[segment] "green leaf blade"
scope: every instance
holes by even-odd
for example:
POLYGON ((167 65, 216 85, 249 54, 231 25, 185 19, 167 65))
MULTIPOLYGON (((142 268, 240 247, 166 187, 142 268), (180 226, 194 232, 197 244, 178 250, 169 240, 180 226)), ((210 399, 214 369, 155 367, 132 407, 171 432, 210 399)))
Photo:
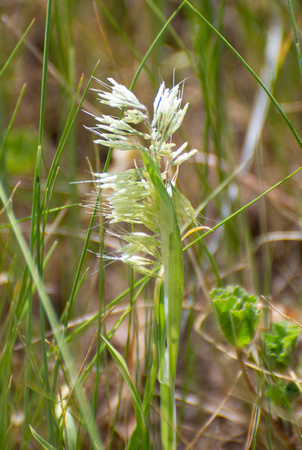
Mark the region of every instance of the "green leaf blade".
POLYGON ((134 431, 133 441, 130 441, 136 443, 145 439, 146 429, 145 420, 142 406, 141 402, 140 397, 134 385, 129 372, 125 361, 121 354, 116 350, 104 336, 102 337, 110 353, 122 376, 129 388, 132 396, 134 410, 137 422, 137 426, 134 431))

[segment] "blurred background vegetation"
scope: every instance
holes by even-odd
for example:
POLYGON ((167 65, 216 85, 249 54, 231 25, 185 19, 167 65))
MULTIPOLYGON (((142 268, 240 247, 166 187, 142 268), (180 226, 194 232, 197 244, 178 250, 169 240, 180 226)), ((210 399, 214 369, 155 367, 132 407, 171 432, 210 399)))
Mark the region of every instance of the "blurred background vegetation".
MULTIPOLYGON (((213 227, 301 166, 301 147, 281 115, 239 59, 209 27, 185 4, 154 45, 155 38, 181 2, 164 0, 76 0, 52 0, 42 155, 41 193, 67 122, 81 76, 83 80, 78 102, 97 62, 95 77, 103 81, 110 77, 129 87, 148 49, 152 48, 133 89, 140 101, 152 111, 152 102, 162 78, 169 86, 185 79, 184 99, 190 106, 181 130, 175 138, 176 145, 185 141, 200 151, 182 168, 179 178, 181 188, 197 210, 200 225, 213 227)), ((263 295, 283 314, 301 321, 302 284, 301 257, 301 177, 299 173, 205 238, 206 250, 201 241, 185 253, 184 311, 177 383, 179 422, 179 448, 244 449, 254 422, 254 402, 241 379, 234 385, 239 368, 236 356, 230 353, 213 317, 208 293, 221 278, 223 284, 240 284, 257 295, 263 295), (203 427, 212 416, 212 423, 203 427)), ((0 180, 8 196, 12 195, 13 209, 26 240, 30 242, 33 189, 39 131, 41 87, 47 1, 2 0, 0 7, 0 71, 31 22, 35 19, 28 33, 0 78, 0 180), (15 110, 21 92, 22 98, 15 110)), ((92 135, 84 126, 92 126, 93 120, 84 111, 102 114, 94 91, 89 90, 63 149, 45 228, 43 282, 59 317, 66 311, 91 218, 88 206, 94 202, 91 184, 75 184, 71 182, 91 179, 90 168, 102 172, 108 151, 94 145, 92 135)), ((0 440, 8 448, 40 448, 30 433, 24 431, 24 384, 30 387, 31 426, 46 439, 46 412, 39 377, 41 364, 39 300, 33 291, 32 337, 38 339, 31 346, 32 375, 25 381, 25 352, 22 342, 27 330, 26 305, 16 309, 26 265, 4 211, 0 209, 0 297, 2 370, 2 429, 0 440), (3 355, 13 328, 18 327, 10 355, 4 364, 3 355)), ((191 0, 191 4, 219 31, 268 86, 298 133, 301 127, 301 76, 288 3, 263 0, 191 0)), ((100 272, 100 235, 97 226, 92 231, 81 269, 82 280, 78 287, 69 322, 69 346, 87 394, 91 400, 96 375, 93 363, 98 310, 116 300, 116 306, 103 323, 105 334, 129 306, 129 294, 119 298, 129 287, 131 276, 127 267, 117 263, 100 272)), ((103 355, 96 411, 96 422, 106 446, 124 449, 134 426, 131 397, 121 386, 121 378, 110 357, 103 355)), ((130 372, 138 390, 143 390, 145 372, 148 365, 149 325, 152 315, 152 289, 147 287, 138 299, 133 313, 120 324, 111 342, 126 358, 130 372)), ((299 400, 290 412, 267 406, 268 416, 277 418, 280 426, 279 435, 267 415, 260 423, 256 448, 302 448, 293 424, 301 424, 302 404, 299 400)), ((109 171, 122 171, 134 166, 135 154, 113 151, 109 171)), ((152 410, 153 448, 160 448, 158 429, 159 409, 155 394, 152 410)), ((49 368, 56 366, 51 332, 48 336, 49 368)), ((302 22, 301 4, 293 3, 298 32, 302 22)), ((62 370, 53 391, 57 392, 67 383, 62 370)), ((264 320, 281 317, 273 308, 268 308, 264 320)), ((82 433, 76 448, 89 448, 82 433)), ((104 247, 109 253, 117 243, 107 240, 104 247)), ((296 374, 301 369, 297 355, 296 374)), ((255 380, 258 371, 250 369, 255 380)), ((99 88, 93 79, 90 87, 99 88)))

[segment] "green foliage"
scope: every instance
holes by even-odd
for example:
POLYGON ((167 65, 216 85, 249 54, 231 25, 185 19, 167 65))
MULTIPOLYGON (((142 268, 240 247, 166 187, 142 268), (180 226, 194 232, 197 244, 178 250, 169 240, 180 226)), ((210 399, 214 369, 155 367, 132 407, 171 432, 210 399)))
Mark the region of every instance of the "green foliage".
POLYGON ((271 331, 263 334, 263 342, 267 359, 269 364, 270 369, 284 372, 292 362, 297 342, 298 337, 300 333, 300 328, 296 325, 284 320, 278 323, 273 323, 271 327, 271 331))
POLYGON ((255 296, 250 296, 244 289, 239 286, 229 286, 231 287, 215 289, 210 293, 212 304, 216 314, 219 324, 224 335, 229 342, 237 348, 241 348, 250 344, 254 337, 261 315, 261 311, 257 307, 258 298, 255 296))
MULTIPOLYGON (((262 333, 262 341, 265 352, 265 364, 268 366, 269 370, 283 372, 288 369, 292 362, 296 348, 298 337, 300 333, 300 327, 285 320, 278 323, 272 323, 270 332, 262 333)), ((271 384, 266 390, 266 395, 275 405, 280 406, 288 410, 290 406, 301 394, 299 387, 295 382, 289 382, 285 384, 284 382, 274 377, 274 384, 271 384)))

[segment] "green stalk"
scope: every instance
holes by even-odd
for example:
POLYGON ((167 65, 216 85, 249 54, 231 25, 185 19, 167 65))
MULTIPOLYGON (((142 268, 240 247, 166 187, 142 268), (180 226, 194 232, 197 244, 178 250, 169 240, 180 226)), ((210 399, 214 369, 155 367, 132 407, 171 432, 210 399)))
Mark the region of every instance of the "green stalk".
MULTIPOLYGON (((104 246, 104 228, 102 222, 102 216, 100 213, 100 229, 99 233, 100 239, 100 259, 99 266, 100 274, 99 278, 98 295, 98 305, 97 334, 96 351, 95 378, 95 382, 93 398, 93 417, 96 421, 99 393, 100 372, 101 358, 101 345, 102 321, 101 319, 102 309, 103 306, 105 311, 105 301, 104 297, 105 283, 105 269, 103 260, 104 246)), ((98 202, 98 208, 95 208, 94 213, 96 214, 101 207, 101 191, 100 191, 97 198, 98 202)), ((92 229, 92 223, 91 226, 92 229)))
POLYGON ((235 212, 222 221, 211 229, 200 236, 185 247, 184 247, 183 251, 185 251, 214 231, 239 214, 262 198, 263 197, 288 180, 297 174, 302 170, 302 166, 295 171, 286 177, 264 192, 235 212))
MULTIPOLYGON (((80 80, 74 98, 73 104, 71 106, 70 110, 56 153, 54 157, 47 177, 43 200, 44 209, 42 213, 44 216, 43 226, 45 230, 47 218, 49 213, 54 211, 58 208, 50 209, 51 202, 56 183, 60 160, 67 141, 74 126, 75 121, 79 112, 98 64, 97 63, 80 99, 79 96, 83 80, 83 74, 80 80)), ((64 324, 64 328, 63 339, 65 339, 65 333, 76 296, 86 273, 85 273, 80 281, 80 278, 82 267, 93 225, 97 209, 97 202, 92 217, 81 255, 79 263, 76 269, 76 273, 67 306, 61 319, 64 324)), ((54 381, 52 390, 54 396, 56 389, 56 374, 59 367, 60 361, 58 358, 54 370, 54 381)), ((77 204, 72 206, 79 206, 77 204)))
POLYGON ((232 52, 241 62, 244 66, 251 74, 258 83, 266 93, 277 109, 287 124, 293 135, 301 148, 302 146, 302 142, 297 132, 289 119, 283 110, 280 105, 269 90, 264 84, 247 62, 244 60, 238 52, 227 40, 199 11, 186 0, 183 2, 186 3, 189 8, 196 14, 199 19, 215 33, 232 52))
POLYGON ((291 0, 288 0, 288 4, 290 16, 292 24, 294 35, 295 43, 297 54, 299 66, 300 73, 302 76, 302 57, 300 45, 298 37, 297 27, 296 24, 294 12, 291 0))
MULTIPOLYGON (((36 233, 35 237, 36 245, 36 262, 39 273, 42 274, 43 268, 43 250, 44 232, 40 237, 41 209, 41 168, 42 152, 44 125, 46 90, 47 77, 48 57, 50 34, 50 25, 52 1, 48 0, 47 6, 45 30, 44 47, 43 60, 41 93, 40 113, 39 128, 38 147, 34 187, 34 202, 36 205, 36 233)), ((49 443, 54 446, 55 442, 55 428, 52 411, 53 409, 53 403, 51 393, 48 366, 48 359, 45 339, 46 335, 45 330, 45 314, 42 302, 40 300, 40 321, 41 335, 42 353, 44 376, 45 389, 47 398, 48 436, 49 443)))
MULTIPOLYGON (((143 59, 140 53, 136 48, 131 39, 126 32, 124 32, 122 28, 118 22, 114 17, 106 6, 105 6, 103 1, 97 0, 96 1, 102 12, 109 22, 114 29, 115 33, 120 36, 121 39, 124 43, 130 50, 136 60, 139 62, 143 59)), ((116 67, 116 71, 120 74, 120 69, 116 60, 112 52, 112 51, 107 42, 106 41, 107 45, 108 51, 116 67)), ((153 84, 156 85, 156 81, 153 74, 147 66, 145 66, 145 70, 153 84)))
POLYGON ((172 21, 176 16, 178 13, 187 2, 188 1, 184 0, 174 12, 166 22, 156 37, 147 51, 140 64, 136 72, 131 84, 129 88, 130 91, 132 91, 135 84, 148 58, 152 52, 155 46, 160 40, 163 34, 170 25, 172 21))
POLYGON ((159 210, 164 277, 164 289, 163 294, 164 312, 159 323, 160 329, 162 321, 161 337, 160 342, 159 380, 161 384, 160 388, 161 406, 161 426, 162 446, 164 450, 171 450, 176 449, 176 435, 177 425, 175 399, 175 379, 180 330, 182 310, 183 282, 183 265, 181 239, 176 214, 171 199, 168 194, 161 177, 160 171, 155 162, 147 152, 142 152, 143 160, 155 190, 156 199, 159 210))
MULTIPOLYGON (((33 24, 35 20, 34 18, 20 39, 18 43, 15 47, 11 54, 4 65, 0 72, 0 77, 2 76, 12 60, 27 35, 33 24)), ((4 22, 4 18, 2 15, 2 19, 4 22)))
POLYGON ((83 389, 77 382, 76 384, 77 376, 76 369, 72 358, 65 344, 60 330, 61 326, 58 320, 50 299, 47 294, 40 274, 33 258, 30 250, 27 245, 24 237, 21 232, 11 206, 5 193, 1 181, 0 184, 0 199, 5 207, 6 213, 14 234, 15 234, 19 247, 25 259, 27 266, 37 290, 40 299, 46 312, 49 322, 54 334, 57 344, 59 350, 65 363, 66 371, 69 375, 71 380, 71 384, 74 388, 83 420, 92 441, 94 442, 95 448, 102 449, 103 447, 98 435, 94 422, 92 418, 92 414, 90 406, 86 399, 83 389))
MULTIPOLYGON (((58 50, 56 53, 57 64, 66 79, 67 89, 64 89, 62 99, 62 116, 67 110, 71 110, 73 106, 73 96, 75 85, 76 61, 76 57, 72 27, 73 12, 73 8, 69 0, 64 2, 54 2, 54 19, 57 35, 58 50)), ((76 135, 74 127, 70 132, 66 156, 68 169, 66 174, 70 181, 76 180, 77 160, 76 135)), ((70 247, 71 257, 69 261, 69 272, 74 273, 76 269, 76 265, 78 251, 77 242, 73 238, 70 242, 70 247)), ((68 218, 71 229, 78 223, 78 214, 79 208, 74 208, 70 213, 68 218)), ((72 203, 76 203, 77 199, 77 189, 75 185, 71 183, 70 190, 70 195, 72 203)), ((66 280, 66 291, 69 289, 68 280, 66 280)))

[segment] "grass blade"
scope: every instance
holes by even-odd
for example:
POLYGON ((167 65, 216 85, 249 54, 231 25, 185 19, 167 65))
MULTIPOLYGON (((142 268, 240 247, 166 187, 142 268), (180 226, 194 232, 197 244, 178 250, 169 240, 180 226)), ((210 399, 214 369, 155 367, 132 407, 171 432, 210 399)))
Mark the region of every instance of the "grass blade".
POLYGON ((85 395, 81 386, 76 383, 77 377, 73 360, 64 343, 62 336, 61 327, 56 315, 52 304, 48 296, 44 285, 36 266, 30 251, 22 234, 16 220, 7 197, 3 189, 2 183, 0 181, 0 198, 4 206, 9 221, 18 243, 20 249, 25 259, 28 268, 36 287, 56 340, 60 352, 65 362, 67 372, 68 372, 71 379, 71 383, 75 385, 75 391, 83 417, 85 425, 90 435, 92 441, 98 449, 102 449, 103 447, 92 419, 92 414, 91 409, 86 399, 85 395))
POLYGON ((102 336, 102 338, 106 344, 107 347, 124 380, 130 389, 133 401, 133 405, 137 422, 137 427, 135 431, 135 437, 132 443, 133 447, 128 448, 135 448, 139 441, 141 441, 143 445, 145 441, 146 430, 145 421, 144 415, 140 398, 138 393, 133 383, 130 375, 125 361, 121 354, 114 349, 114 348, 106 338, 102 336))
POLYGON ((44 439, 30 426, 30 429, 32 434, 37 441, 44 449, 49 450, 55 450, 55 447, 53 446, 44 439))
POLYGON ((239 214, 258 201, 266 195, 282 184, 290 179, 297 174, 302 170, 302 166, 295 171, 289 175, 261 194, 238 210, 216 225, 208 231, 202 235, 186 246, 183 250, 184 251, 185 251, 199 241, 220 227, 239 214))
POLYGON ((223 42, 235 55, 241 62, 244 66, 251 74, 259 84, 269 97, 285 121, 299 145, 302 148, 302 143, 301 139, 298 134, 291 122, 277 101, 272 94, 257 75, 251 67, 230 43, 221 34, 192 4, 186 0, 184 1, 190 9, 196 14, 198 18, 208 26, 223 42))
MULTIPOLYGON (((30 30, 35 20, 34 18, 20 39, 18 43, 15 47, 13 51, 7 60, 0 72, 0 77, 2 76, 9 65, 11 61, 15 55, 22 43, 25 38, 30 30)), ((3 22, 4 21, 6 21, 6 16, 2 17, 3 22)))

